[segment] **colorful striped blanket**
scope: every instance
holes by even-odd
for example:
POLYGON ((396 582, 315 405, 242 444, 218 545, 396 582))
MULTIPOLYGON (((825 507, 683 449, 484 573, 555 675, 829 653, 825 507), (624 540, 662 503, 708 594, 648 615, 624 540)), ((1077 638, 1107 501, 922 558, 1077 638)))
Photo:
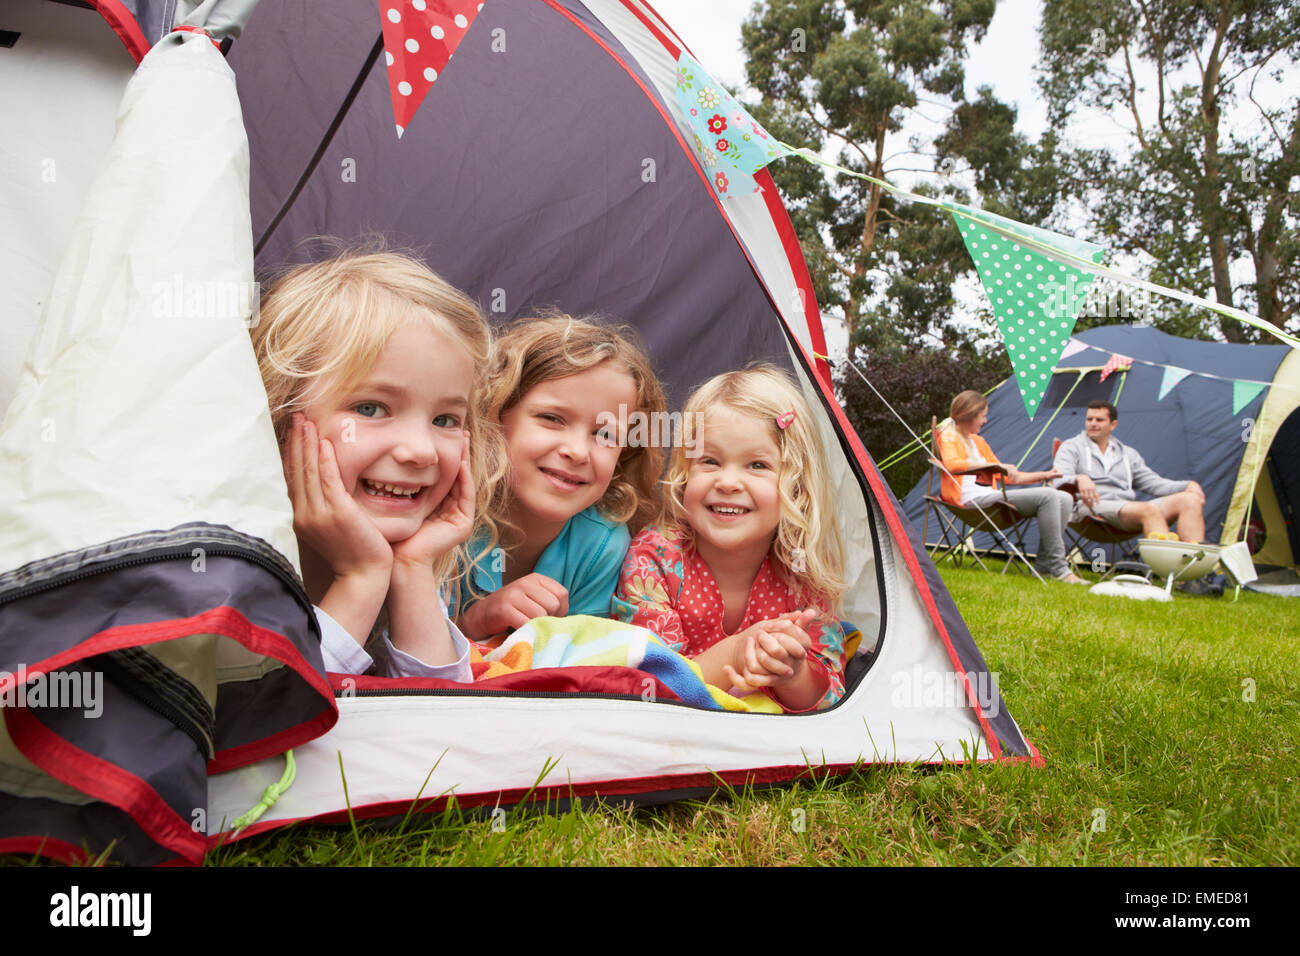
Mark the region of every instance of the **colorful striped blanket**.
POLYGON ((476 681, 532 669, 580 666, 624 666, 643 671, 657 678, 684 702, 707 709, 749 712, 781 713, 781 708, 761 692, 737 697, 705 682, 695 662, 671 650, 652 631, 617 621, 583 615, 537 618, 513 633, 495 648, 471 644, 471 662, 476 665, 487 664, 487 668, 474 667, 476 681))

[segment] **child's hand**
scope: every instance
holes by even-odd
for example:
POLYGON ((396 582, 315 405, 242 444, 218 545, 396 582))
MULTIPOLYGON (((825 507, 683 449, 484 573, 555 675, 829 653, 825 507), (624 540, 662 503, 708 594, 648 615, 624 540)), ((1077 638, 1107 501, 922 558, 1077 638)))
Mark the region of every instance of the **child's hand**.
POLYGON ((414 535, 392 546, 395 561, 403 566, 427 568, 440 556, 468 539, 473 529, 474 517, 475 491, 470 470, 469 435, 465 431, 462 443, 457 477, 442 501, 414 535))
POLYGON ((568 612, 568 592, 561 584, 543 574, 531 573, 508 584, 477 602, 461 615, 458 624, 467 637, 481 639, 515 630, 535 618, 549 616, 565 616, 568 612))
POLYGON ((787 612, 778 616, 777 620, 782 620, 791 622, 809 638, 809 643, 804 646, 808 647, 811 643, 812 635, 808 628, 818 619, 818 611, 814 608, 806 608, 799 611, 787 612))
POLYGON ((736 687, 751 690, 761 687, 775 687, 797 678, 802 671, 807 653, 813 641, 798 622, 808 612, 795 612, 776 619, 760 622, 734 636, 735 646, 732 662, 724 666, 724 672, 736 687))
POLYGON ((393 561, 392 548, 377 527, 365 514, 343 486, 333 447, 329 441, 320 439, 315 425, 297 412, 293 417, 284 463, 286 480, 293 511, 293 525, 296 535, 326 561, 336 579, 350 577, 389 576, 393 561))

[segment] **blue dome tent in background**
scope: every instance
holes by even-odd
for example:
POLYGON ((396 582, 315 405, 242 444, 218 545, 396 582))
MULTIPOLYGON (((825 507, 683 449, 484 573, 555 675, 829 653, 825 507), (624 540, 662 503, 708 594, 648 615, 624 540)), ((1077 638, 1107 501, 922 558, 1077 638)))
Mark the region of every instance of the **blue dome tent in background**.
MULTIPOLYGON (((1086 346, 1061 359, 1034 421, 1029 421, 1015 383, 1008 378, 989 395, 989 418, 981 433, 1000 459, 1031 471, 1051 468, 1053 438, 1066 439, 1081 433, 1088 403, 1097 399, 1115 402, 1120 416, 1115 436, 1138 450, 1149 465, 1164 477, 1196 480, 1206 492, 1206 539, 1225 544, 1241 540, 1248 508, 1253 522, 1263 523, 1264 541, 1254 560, 1260 567, 1295 567, 1300 560, 1300 526, 1295 519, 1300 506, 1300 352, 1285 345, 1240 345, 1182 339, 1150 328, 1106 325, 1074 335, 1074 343, 1086 346), (1114 354, 1135 359, 1128 372, 1115 372, 1100 382, 1102 368, 1114 354)), ((922 526, 926 482, 923 478, 904 498, 904 509, 915 526, 922 526)), ((1026 524, 1025 542, 1028 554, 1037 553, 1037 525, 1026 524)), ((939 541, 935 522, 930 521, 930 545, 939 541)), ((994 543, 978 535, 977 546, 994 543)))

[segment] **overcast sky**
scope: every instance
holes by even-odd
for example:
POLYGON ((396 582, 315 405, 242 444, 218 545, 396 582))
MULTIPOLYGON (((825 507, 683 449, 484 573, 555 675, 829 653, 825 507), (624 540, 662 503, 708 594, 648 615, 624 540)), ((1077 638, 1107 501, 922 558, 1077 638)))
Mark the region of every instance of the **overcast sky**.
MULTIPOLYGON (((1036 99, 1031 70, 1038 57, 1037 25, 1041 0, 999 0, 993 22, 984 42, 973 48, 967 63, 967 92, 972 95, 981 83, 992 84, 1001 98, 1020 106, 1022 122, 1034 137, 1045 126, 1046 114, 1036 99)), ((744 82, 744 58, 740 38, 740 25, 753 5, 752 0, 650 0, 651 4, 673 28, 707 70, 717 79, 727 84, 740 85, 744 82)))
MULTIPOLYGON (((1035 69, 1039 58, 1038 28, 1043 0, 999 0, 986 38, 967 52, 965 93, 973 99, 979 86, 990 85, 999 99, 1018 108, 1017 130, 1035 141, 1047 126, 1046 108, 1036 81, 1035 69)), ((725 84, 744 87, 744 58, 740 39, 740 24, 748 15, 754 0, 649 0, 710 74, 725 84)), ((901 155, 911 134, 934 136, 949 113, 940 106, 924 105, 905 120, 903 132, 894 135, 885 152, 891 156, 886 175, 897 187, 912 188, 919 179, 934 180, 936 173, 911 173, 906 167, 933 168, 932 158, 901 155)), ((1105 145, 1122 154, 1134 144, 1132 116, 1123 110, 1108 114, 1094 112, 1078 116, 1071 127, 1068 142, 1095 147, 1105 145)), ((1295 103, 1295 91, 1300 88, 1300 72, 1294 64, 1273 63, 1286 69, 1281 83, 1262 77, 1255 90, 1255 97, 1270 107, 1295 103)), ((1262 121, 1255 107, 1248 105, 1225 112, 1223 128, 1252 133, 1262 128, 1262 121)), ((1137 77, 1152 108, 1142 110, 1147 115, 1154 111, 1155 72, 1138 65, 1137 77)), ((972 280, 969 288, 957 288, 958 301, 968 308, 981 304, 979 286, 972 280)), ((1234 278, 1239 281, 1254 274, 1248 258, 1231 264, 1234 278)), ((1177 76, 1176 81, 1200 83, 1193 63, 1177 76)), ((1133 272, 1142 271, 1137 262, 1112 259, 1111 264, 1133 272)), ((1187 290, 1210 297, 1212 289, 1187 290)), ((838 338, 831 324, 826 325, 829 337, 838 338)), ((834 159, 835 149, 823 154, 834 159)))
MULTIPOLYGON (((966 95, 972 99, 980 85, 990 85, 1001 100, 1017 107, 1019 131, 1036 140, 1047 125, 1046 110, 1033 73, 1039 59, 1038 26, 1041 16, 1042 0, 998 0, 995 14, 985 40, 971 47, 966 64, 966 95)), ((744 57, 740 40, 740 25, 753 5, 753 0, 649 0, 715 79, 731 85, 744 85, 744 57)), ((1122 112, 1112 116, 1092 116, 1076 130, 1075 139, 1086 136, 1090 145, 1108 144, 1120 149, 1131 142, 1132 117, 1122 112)), ((1281 85, 1262 77, 1255 96, 1268 105, 1294 101, 1300 77, 1292 68, 1281 85)), ((1224 125, 1260 124, 1259 116, 1252 106, 1228 116, 1224 125)), ((1154 97, 1154 73, 1139 69, 1138 78, 1154 97)), ((947 116, 941 108, 921 110, 940 122, 947 116)), ((1178 78, 1199 83, 1193 64, 1178 78)), ((925 128, 918 120, 917 130, 925 128)))

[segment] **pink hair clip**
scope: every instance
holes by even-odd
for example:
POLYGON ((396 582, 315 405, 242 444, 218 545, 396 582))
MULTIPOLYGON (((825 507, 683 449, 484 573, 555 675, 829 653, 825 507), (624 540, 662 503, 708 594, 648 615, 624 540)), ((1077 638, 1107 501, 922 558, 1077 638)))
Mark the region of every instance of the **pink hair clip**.
POLYGON ((777 416, 776 423, 781 430, 784 430, 795 421, 795 412, 792 410, 777 416))

